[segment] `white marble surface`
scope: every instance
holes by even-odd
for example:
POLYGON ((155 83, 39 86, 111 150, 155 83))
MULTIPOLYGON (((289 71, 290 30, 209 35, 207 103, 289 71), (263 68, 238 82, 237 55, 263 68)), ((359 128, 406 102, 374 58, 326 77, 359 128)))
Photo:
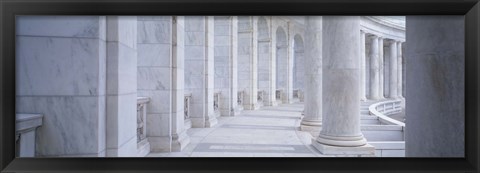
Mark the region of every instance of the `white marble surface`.
POLYGON ((105 32, 106 34, 105 25, 106 25, 104 16, 17 16, 16 21, 17 21, 16 30, 17 35, 33 36, 44 37, 57 37, 80 38, 99 38, 105 40, 105 32))
POLYGON ((69 38, 45 37, 17 36, 17 48, 16 52, 17 62, 17 76, 20 80, 17 80, 17 95, 55 95, 59 96, 66 95, 84 95, 88 96, 99 95, 103 95, 105 90, 101 89, 102 85, 105 80, 105 75, 98 75, 105 66, 105 42, 97 39, 69 38))
POLYGON ((100 152, 105 149, 105 138, 102 139, 101 129, 105 129, 105 124, 102 124, 100 119, 105 118, 105 97, 100 96, 80 97, 71 96, 59 97, 53 96, 45 97, 39 97, 17 96, 16 107, 17 112, 22 113, 27 113, 36 112, 44 115, 43 127, 38 129, 38 133, 36 150, 38 156, 78 155, 79 154, 95 154, 100 152))
POLYGON ((359 47, 360 41, 360 36, 358 32, 360 28, 359 17, 347 17, 329 16, 323 18, 323 35, 329 35, 329 37, 323 37, 323 42, 328 44, 323 44, 323 48, 322 52, 323 56, 323 76, 322 81, 323 101, 322 99, 323 106, 322 129, 319 137, 316 141, 321 144, 350 147, 366 145, 366 141, 363 136, 360 130, 360 97, 358 89, 359 85, 359 71, 360 51, 359 47))
POLYGON ((463 16, 407 16, 406 33, 408 39, 405 46, 406 70, 406 125, 406 157, 464 157, 465 141, 465 97, 464 93, 465 89, 465 49, 464 40, 465 24, 463 16))
POLYGON ((303 68, 305 69, 305 92, 309 94, 305 94, 305 105, 304 116, 302 120, 301 125, 302 130, 311 131, 320 131, 320 127, 322 119, 322 61, 323 60, 322 47, 323 42, 322 37, 322 17, 312 17, 314 16, 306 18, 307 26, 306 33, 310 36, 305 39, 306 43, 305 44, 305 62, 309 62, 304 64, 303 68))

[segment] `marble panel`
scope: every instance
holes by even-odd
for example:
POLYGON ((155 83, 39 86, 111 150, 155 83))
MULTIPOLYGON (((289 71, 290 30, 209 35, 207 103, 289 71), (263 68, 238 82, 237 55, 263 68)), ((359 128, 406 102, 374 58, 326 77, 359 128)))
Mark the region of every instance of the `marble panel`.
POLYGON ((117 41, 131 48, 132 48, 136 49, 137 41, 137 17, 135 16, 108 16, 107 19, 107 41, 117 41))
POLYGON ((196 46, 205 45, 206 39, 205 40, 206 35, 205 32, 195 32, 191 31, 189 32, 185 32, 185 45, 188 46, 196 46))
POLYGON ((97 154, 106 148, 100 133, 105 126, 99 123, 105 118, 104 97, 91 96, 89 97, 73 97, 75 96, 57 97, 53 96, 49 97, 28 97, 16 96, 16 112, 21 113, 39 113, 44 115, 42 127, 37 130, 37 139, 36 151, 39 156, 60 155, 97 154))
POLYGON ((104 49, 101 49, 102 45, 105 46, 104 41, 96 39, 61 38, 33 37, 17 36, 16 56, 17 62, 17 95, 97 95, 104 94, 99 81, 103 81, 104 75, 99 76, 100 70, 104 70, 103 66, 105 62, 104 49))
POLYGON ((171 89, 172 80, 171 77, 171 68, 159 67, 138 67, 137 78, 138 83, 137 84, 137 88, 140 90, 166 90, 171 89))
POLYGON ((107 55, 107 76, 110 76, 107 79, 107 94, 130 93, 136 92, 137 88, 136 84, 137 82, 137 52, 135 49, 128 47, 123 44, 118 44, 118 42, 108 42, 107 45, 108 52, 107 55))
POLYGON ((185 16, 185 31, 189 32, 191 31, 204 32, 205 30, 205 16, 185 16))
POLYGON ((170 136, 171 117, 170 113, 160 114, 147 113, 147 136, 149 139, 151 146, 156 145, 152 143, 151 138, 153 137, 170 136))
POLYGON ((205 60, 206 51, 205 46, 199 45, 197 46, 186 46, 184 47, 185 51, 185 61, 192 59, 205 60))
POLYGON ((139 21, 154 21, 158 20, 167 21, 171 21, 172 16, 139 16, 137 17, 139 21))
POLYGON ((147 113, 152 114, 168 113, 170 110, 171 99, 169 99, 170 97, 170 91, 168 90, 139 90, 138 92, 138 96, 141 97, 148 97, 151 99, 147 107, 147 113))
POLYGON ((137 27, 138 25, 137 32, 138 30, 137 39, 138 43, 171 43, 171 21, 157 20, 155 21, 137 21, 137 27))
MULTIPOLYGON (((118 148, 125 143, 129 141, 132 137, 136 137, 137 133, 136 131, 137 127, 137 94, 135 93, 133 94, 121 95, 111 96, 107 96, 107 117, 106 121, 107 129, 107 148, 118 148)), ((129 149, 136 150, 136 146, 129 149)))
POLYGON ((64 37, 89 38, 102 38, 102 23, 105 19, 105 17, 97 16, 16 16, 16 35, 35 36, 41 36, 64 37))
POLYGON ((138 66, 149 66, 162 67, 166 67, 170 66, 171 62, 171 57, 170 59, 171 51, 171 47, 173 47, 169 44, 138 44, 138 66))

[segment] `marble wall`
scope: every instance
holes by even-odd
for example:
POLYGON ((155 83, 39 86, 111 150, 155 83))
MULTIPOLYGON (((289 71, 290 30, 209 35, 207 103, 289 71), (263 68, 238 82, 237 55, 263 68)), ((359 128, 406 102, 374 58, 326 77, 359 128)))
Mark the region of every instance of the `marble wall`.
POLYGON ((263 105, 272 105, 272 95, 276 94, 272 87, 272 64, 273 62, 271 49, 272 45, 271 33, 269 25, 271 25, 271 17, 259 17, 258 22, 258 33, 257 31, 258 46, 257 44, 258 50, 257 49, 258 56, 257 63, 258 77, 257 79, 258 91, 263 93, 263 105))
POLYGON ((172 16, 139 16, 137 23, 137 46, 138 50, 137 75, 137 82, 138 96, 143 97, 149 97, 150 101, 147 107, 147 137, 151 147, 151 151, 171 151, 171 133, 170 131, 172 122, 171 111, 171 104, 172 71, 171 67, 172 43, 172 16))
POLYGON ((233 116, 239 113, 237 109, 237 72, 237 42, 238 22, 236 16, 214 16, 215 23, 214 46, 214 65, 215 63, 214 72, 214 80, 215 92, 220 92, 220 96, 219 111, 222 116, 233 116))
POLYGON ((278 90, 282 90, 281 102, 286 103, 287 101, 286 94, 288 90, 287 86, 288 84, 288 40, 286 32, 282 27, 280 27, 276 29, 276 89, 278 90))
POLYGON ((294 53, 294 57, 293 78, 293 89, 298 89, 296 90, 304 91, 305 69, 304 62, 305 64, 304 57, 304 50, 303 39, 300 35, 296 35, 294 38, 294 47, 293 49, 294 53))
POLYGON ((16 113, 36 113, 44 115, 42 127, 38 129, 36 151, 36 156, 105 156, 106 150, 106 89, 107 85, 106 24, 106 18, 99 16, 18 16, 17 20, 16 33, 16 113))
POLYGON ((185 57, 185 73, 184 71, 185 79, 185 92, 188 92, 192 94, 192 98, 191 109, 192 113, 190 116, 192 123, 192 127, 213 127, 217 122, 214 114, 213 105, 214 83, 214 17, 210 16, 187 16, 185 19, 185 47, 184 51, 185 57))
POLYGON ((247 16, 238 16, 238 62, 238 91, 244 91, 243 108, 251 110, 258 108, 257 99, 257 94, 258 89, 257 82, 257 61, 258 57, 256 48, 258 43, 257 41, 257 17, 247 16))
POLYGON ((464 38, 464 16, 406 16, 406 36, 408 41, 405 45, 406 73, 406 129, 405 131, 406 157, 464 157, 465 142, 464 117, 465 117, 464 102, 465 98, 464 93, 465 86, 464 73, 465 51, 464 38))

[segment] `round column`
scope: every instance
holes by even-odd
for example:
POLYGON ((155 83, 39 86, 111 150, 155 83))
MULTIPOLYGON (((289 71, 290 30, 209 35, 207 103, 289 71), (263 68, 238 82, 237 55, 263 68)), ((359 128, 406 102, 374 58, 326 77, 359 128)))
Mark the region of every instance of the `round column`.
POLYGON ((305 108, 304 117, 301 122, 301 130, 306 131, 314 132, 314 134, 318 135, 320 128, 322 120, 322 16, 311 16, 307 18, 306 32, 308 36, 305 39, 305 63, 305 73, 305 108))
POLYGON ((402 75, 402 71, 403 67, 402 60, 402 42, 398 42, 397 45, 397 56, 398 61, 397 62, 398 66, 397 74, 398 72, 397 85, 398 83, 397 92, 397 97, 403 98, 402 97, 402 82, 403 84, 402 75))
POLYGON ((398 87, 397 78, 397 56, 397 42, 393 40, 390 43, 390 84, 390 88, 389 97, 392 98, 397 98, 397 85, 398 87))
POLYGON ((360 96, 358 88, 360 84, 360 80, 359 73, 360 69, 359 62, 361 57, 359 50, 360 36, 358 32, 360 29, 360 17, 344 16, 325 16, 323 19, 323 30, 324 34, 323 41, 329 44, 323 44, 323 79, 322 83, 323 97, 322 104, 323 102, 323 120, 322 129, 318 138, 313 142, 315 147, 323 153, 328 153, 321 147, 330 146, 339 146, 346 148, 365 145, 366 141, 360 130, 360 96))
POLYGON ((361 30, 360 33, 360 52, 361 56, 360 61, 360 98, 362 101, 366 101, 367 100, 366 95, 366 78, 365 73, 366 63, 365 42, 365 32, 361 30))
POLYGON ((371 40, 370 55, 370 97, 369 99, 373 100, 377 100, 380 98, 379 91, 379 83, 380 79, 379 68, 379 63, 378 59, 379 59, 378 55, 379 51, 378 47, 379 43, 378 42, 378 37, 375 35, 370 35, 371 40))
POLYGON ((384 47, 383 38, 381 37, 380 36, 378 41, 379 49, 378 59, 379 65, 379 98, 382 99, 384 98, 384 47))

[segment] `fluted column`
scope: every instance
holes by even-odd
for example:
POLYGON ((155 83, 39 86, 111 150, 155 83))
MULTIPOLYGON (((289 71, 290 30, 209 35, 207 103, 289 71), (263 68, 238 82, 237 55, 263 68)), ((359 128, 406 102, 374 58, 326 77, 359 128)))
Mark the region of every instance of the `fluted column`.
MULTIPOLYGON (((366 76, 365 71, 366 65, 365 60, 366 62, 365 52, 366 48, 365 47, 365 32, 361 30, 360 33, 360 55, 361 53, 360 60, 360 99, 363 101, 367 100, 366 95, 366 76)), ((307 60, 306 62, 308 62, 307 60)))
POLYGON ((323 37, 323 42, 328 43, 323 45, 323 58, 322 62, 323 66, 322 90, 323 94, 322 101, 323 107, 322 128, 319 137, 312 143, 314 147, 324 154, 330 155, 374 155, 374 148, 367 145, 366 141, 360 129, 360 96, 358 88, 360 83, 359 73, 360 69, 359 61, 361 56, 359 50, 360 36, 358 32, 360 29, 360 17, 344 16, 323 16, 323 37))
POLYGON ((313 132, 314 135, 317 136, 320 130, 322 114, 322 16, 312 16, 307 18, 306 32, 309 37, 304 38, 306 42, 305 47, 305 61, 309 63, 305 63, 305 94, 305 110, 304 117, 301 122, 301 130, 313 132))
POLYGON ((397 71, 398 75, 397 82, 398 85, 397 90, 397 96, 401 98, 403 97, 402 92, 402 67, 402 53, 403 55, 402 48, 402 42, 398 42, 397 45, 397 56, 398 62, 397 60, 398 67, 397 71))
POLYGON ((385 40, 381 37, 379 37, 378 45, 379 47, 378 56, 379 56, 378 60, 379 64, 379 95, 380 99, 383 99, 384 97, 384 61, 384 45, 383 40, 385 40))
POLYGON ((390 90, 389 97, 392 98, 397 98, 397 75, 397 52, 397 42, 393 40, 390 43, 390 84, 390 90))
POLYGON ((371 44, 370 57, 370 95, 369 99, 373 100, 377 100, 380 98, 379 93, 379 83, 380 79, 379 70, 379 64, 378 57, 379 59, 378 53, 379 55, 378 47, 379 43, 378 42, 378 37, 375 35, 370 35, 370 36, 372 40, 371 44))

